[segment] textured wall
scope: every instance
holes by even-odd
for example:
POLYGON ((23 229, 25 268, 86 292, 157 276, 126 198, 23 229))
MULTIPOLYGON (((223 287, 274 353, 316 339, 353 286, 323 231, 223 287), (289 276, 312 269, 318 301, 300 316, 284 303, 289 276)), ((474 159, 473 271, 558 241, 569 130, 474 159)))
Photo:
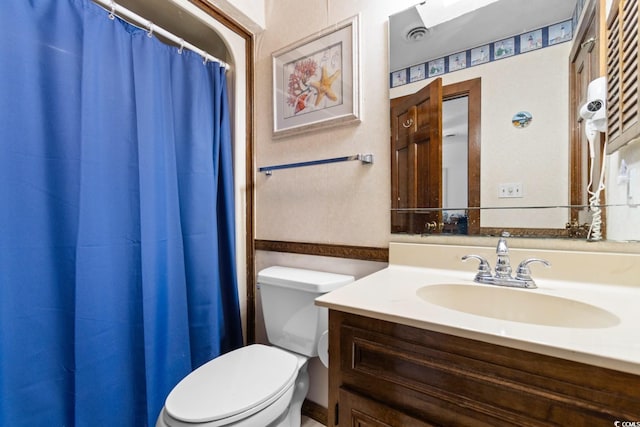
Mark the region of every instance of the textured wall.
POLYGON ((256 178, 256 238, 261 239, 388 247, 390 194, 389 171, 389 107, 387 35, 388 16, 415 3, 411 1, 361 0, 342 1, 320 0, 268 0, 266 10, 267 31, 257 36, 256 49, 256 167, 277 164, 337 157, 359 153, 373 153, 375 157, 374 165, 363 166, 357 161, 281 171, 276 171, 271 178, 259 173, 256 178), (331 128, 279 139, 272 139, 272 52, 359 13, 361 14, 360 29, 362 120, 360 124, 331 128))

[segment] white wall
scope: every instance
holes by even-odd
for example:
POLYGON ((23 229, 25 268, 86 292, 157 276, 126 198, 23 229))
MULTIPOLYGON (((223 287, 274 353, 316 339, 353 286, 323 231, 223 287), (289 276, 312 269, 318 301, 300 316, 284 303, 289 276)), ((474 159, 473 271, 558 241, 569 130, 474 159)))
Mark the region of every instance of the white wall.
POLYGON ((606 208, 607 239, 618 240, 631 240, 640 241, 640 206, 631 207, 630 202, 635 205, 640 204, 640 143, 636 142, 622 148, 612 155, 608 156, 606 178, 606 192, 607 204, 620 205, 606 208), (630 173, 635 174, 635 180, 618 179, 623 159, 630 173), (633 196, 631 201, 629 195, 633 196))
POLYGON ((442 148, 443 192, 443 207, 448 209, 449 214, 465 215, 465 211, 454 209, 468 206, 467 188, 468 178, 468 170, 467 166, 468 158, 468 140, 464 135, 448 137, 442 148))
POLYGON ((253 34, 261 33, 266 27, 265 14, 265 0, 207 0, 213 5, 217 7, 221 10, 228 16, 244 27, 253 34))

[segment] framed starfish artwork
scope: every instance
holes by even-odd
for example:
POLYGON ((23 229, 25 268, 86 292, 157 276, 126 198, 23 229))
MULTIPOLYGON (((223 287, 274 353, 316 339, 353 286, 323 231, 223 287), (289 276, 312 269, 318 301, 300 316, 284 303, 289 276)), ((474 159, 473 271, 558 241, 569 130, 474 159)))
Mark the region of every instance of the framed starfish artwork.
POLYGON ((355 16, 272 53, 273 79, 273 137, 282 137, 327 127, 360 122, 360 107, 359 26, 359 15, 355 16))

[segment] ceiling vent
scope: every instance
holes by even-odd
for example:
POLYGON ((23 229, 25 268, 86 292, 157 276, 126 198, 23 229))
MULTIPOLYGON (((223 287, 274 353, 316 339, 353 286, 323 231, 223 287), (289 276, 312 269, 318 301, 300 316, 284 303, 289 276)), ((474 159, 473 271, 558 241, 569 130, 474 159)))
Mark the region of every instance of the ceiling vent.
POLYGON ((417 27, 412 28, 406 33, 405 37, 407 41, 412 42, 416 42, 421 40, 427 36, 428 34, 428 29, 423 26, 419 26, 417 27))

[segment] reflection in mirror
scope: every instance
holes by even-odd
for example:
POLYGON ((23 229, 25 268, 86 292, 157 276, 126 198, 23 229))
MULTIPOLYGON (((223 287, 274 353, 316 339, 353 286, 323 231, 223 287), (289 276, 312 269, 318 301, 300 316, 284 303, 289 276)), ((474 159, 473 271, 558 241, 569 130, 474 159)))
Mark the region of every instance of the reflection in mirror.
MULTIPOLYGON (((389 20, 389 32, 390 72, 402 69, 469 49, 505 39, 511 36, 524 33, 572 18, 577 5, 579 6, 586 0, 478 0, 472 1, 429 0, 392 15, 389 20)), ((565 27, 565 36, 569 35, 565 27)))
POLYGON ((480 230, 480 213, 477 208, 480 204, 480 151, 481 79, 477 78, 443 86, 439 78, 413 94, 391 100, 392 167, 392 231, 409 233, 440 232, 454 234, 478 234, 480 230), (421 211, 411 211, 414 207, 429 208, 421 211))
MULTIPOLYGON (((474 39, 471 31, 477 27, 468 25, 478 10, 427 29, 420 41, 425 48, 418 48, 407 38, 407 31, 415 26, 420 14, 413 8, 390 17, 390 51, 394 57, 404 54, 404 62, 399 65, 391 58, 390 69, 392 102, 415 93, 435 79, 429 75, 434 71, 442 81, 443 87, 476 78, 482 80, 482 107, 481 134, 478 138, 482 155, 482 170, 475 179, 479 186, 477 204, 467 200, 467 216, 475 212, 478 222, 469 221, 478 230, 469 234, 499 234, 504 228, 517 235, 586 238, 591 218, 586 199, 571 194, 576 178, 570 174, 577 160, 568 154, 581 156, 584 165, 589 165, 587 150, 577 151, 570 145, 569 125, 577 120, 577 111, 570 110, 570 92, 575 91, 581 97, 585 96, 581 87, 569 83, 569 60, 577 43, 567 38, 569 31, 577 31, 577 16, 593 0, 553 2, 552 6, 543 2, 499 0, 490 2, 492 8, 498 7, 507 12, 515 4, 522 5, 521 10, 493 24, 480 26, 488 39, 474 39), (544 27, 544 46, 521 54, 520 32, 544 27), (483 43, 490 44, 490 62, 471 67, 471 49, 483 43), (499 58, 493 44, 511 37, 515 39, 516 54, 499 58), (534 118, 529 126, 518 129, 511 124, 511 118, 520 111, 530 111, 534 118), (513 184, 522 189, 521 197, 510 198, 501 197, 501 189, 513 184), (517 26, 519 30, 499 35, 487 35, 489 29, 507 27, 506 21, 517 26), (455 72, 452 68, 453 54, 460 54, 467 60, 467 66, 455 72), (524 15, 544 20, 529 24, 523 21, 524 15), (441 51, 430 57, 422 55, 432 47, 441 51), (549 17, 546 13, 563 9, 561 17, 549 17), (448 37, 446 42, 428 44, 436 37, 448 37), (444 58, 444 69, 439 73, 438 58, 444 58), (403 78, 395 82, 396 73, 403 78), (571 27, 563 25, 568 20, 571 27)), ((442 112, 442 197, 439 215, 425 215, 438 209, 432 202, 414 207, 426 217, 439 219, 435 224, 432 219, 416 226, 410 233, 447 232, 447 219, 461 214, 451 210, 460 208, 450 192, 451 165, 447 159, 446 100, 442 112)), ((635 239, 629 232, 615 235, 617 240, 635 239)), ((412 209, 405 206, 393 210, 407 213, 412 209)), ((500 53, 508 51, 509 43, 502 43, 500 53)), ((580 77, 588 84, 591 78, 585 74, 580 77)), ((589 60, 595 65, 599 58, 592 55, 589 60)), ((466 191, 458 190, 454 194, 464 196, 466 191)), ((616 211, 611 204, 607 208, 609 213, 616 211)), ((607 224, 606 229, 621 229, 607 224)), ((585 182, 578 187, 584 193, 585 182)), ((599 68, 591 66, 596 76, 599 68)))
MULTIPOLYGON (((442 155, 443 219, 443 224, 458 224, 460 218, 466 218, 468 205, 468 189, 467 185, 468 173, 468 96, 444 100, 442 112, 443 130, 442 155)), ((459 234, 466 234, 463 229, 459 234)))

